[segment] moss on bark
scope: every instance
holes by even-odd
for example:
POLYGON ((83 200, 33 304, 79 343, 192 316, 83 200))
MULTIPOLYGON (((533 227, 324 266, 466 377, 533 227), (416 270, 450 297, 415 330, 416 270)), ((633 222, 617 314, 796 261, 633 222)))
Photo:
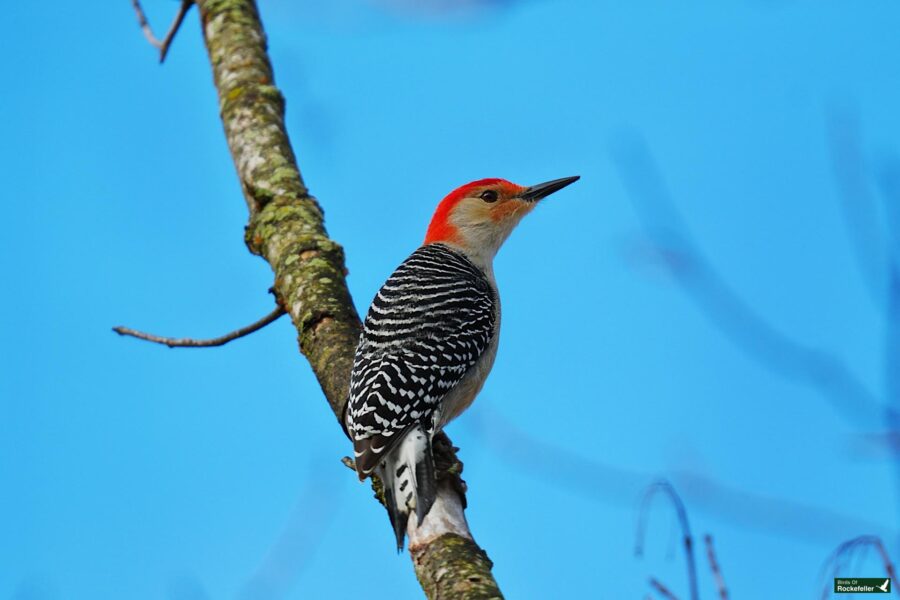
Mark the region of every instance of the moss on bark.
POLYGON ((417 576, 428 598, 432 600, 493 600, 502 599, 502 595, 491 573, 492 563, 485 552, 470 539, 452 534, 446 534, 434 540, 425 547, 410 550, 415 563, 417 576))
MULTIPOLYGON (((343 248, 327 236, 322 208, 305 187, 285 128, 283 96, 275 84, 258 10, 253 0, 198 0, 203 32, 218 93, 220 113, 250 217, 244 237, 250 251, 264 258, 275 272, 274 290, 279 304, 288 311, 297 330, 301 352, 307 357, 335 416, 340 419, 349 389, 349 376, 361 326, 347 287, 343 248)), ((490 571, 491 563, 473 540, 457 535, 445 535, 412 552, 417 575, 429 598, 500 598, 500 593, 490 571)), ((442 435, 434 447, 441 478, 448 478, 464 504, 465 488, 460 476, 462 467, 448 438, 442 435)))
POLYGON ((309 360, 335 415, 340 417, 346 396, 354 351, 361 327, 345 282, 344 254, 341 246, 329 238, 324 226, 322 209, 305 187, 284 125, 284 98, 276 86, 267 53, 265 37, 255 4, 246 0, 208 0, 199 3, 204 36, 212 65, 224 129, 250 215, 244 238, 249 249, 267 260, 276 275, 274 289, 279 303, 288 311, 297 329, 301 351, 309 360))

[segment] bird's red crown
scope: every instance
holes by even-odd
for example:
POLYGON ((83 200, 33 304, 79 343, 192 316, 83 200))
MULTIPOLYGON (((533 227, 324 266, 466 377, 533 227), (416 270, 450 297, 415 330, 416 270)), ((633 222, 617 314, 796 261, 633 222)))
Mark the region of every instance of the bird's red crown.
POLYGON ((425 244, 436 242, 455 242, 457 237, 457 230, 450 220, 454 208, 465 198, 474 196, 486 189, 492 189, 496 191, 502 196, 511 197, 521 192, 524 188, 507 180, 499 178, 485 178, 468 183, 455 189, 440 202, 435 211, 426 234, 425 244))

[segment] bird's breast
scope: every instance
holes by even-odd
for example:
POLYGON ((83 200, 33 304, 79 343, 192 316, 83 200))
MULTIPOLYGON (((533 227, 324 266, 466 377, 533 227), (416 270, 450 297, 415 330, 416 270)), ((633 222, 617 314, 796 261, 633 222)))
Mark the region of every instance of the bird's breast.
POLYGON ((472 403, 482 388, 493 366, 497 351, 499 340, 499 317, 492 338, 488 346, 476 363, 453 389, 449 391, 442 404, 439 422, 436 431, 440 431, 446 425, 465 411, 472 403))

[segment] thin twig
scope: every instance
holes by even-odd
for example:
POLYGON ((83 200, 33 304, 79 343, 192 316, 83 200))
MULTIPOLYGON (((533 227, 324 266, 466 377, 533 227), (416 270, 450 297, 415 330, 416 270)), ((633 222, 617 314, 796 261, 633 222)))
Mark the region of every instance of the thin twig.
POLYGON ((646 535, 646 525, 650 505, 657 492, 664 494, 669 500, 675 510, 682 534, 683 542, 685 551, 690 592, 690 599, 695 600, 699 598, 696 566, 693 547, 693 540, 685 507, 680 497, 671 484, 665 480, 660 480, 648 487, 643 497, 639 513, 635 552, 638 556, 642 555, 644 542, 646 535))
POLYGON ((707 551, 707 556, 716 585, 720 600, 728 600, 728 591, 715 552, 713 544, 713 537, 708 533, 704 538, 707 551))
POLYGON ((651 577, 649 580, 650 586, 661 596, 666 600, 678 600, 677 596, 667 587, 658 580, 651 577))
POLYGON ((132 0, 132 5, 135 11, 140 26, 148 42, 160 51, 160 63, 164 62, 172 41, 180 28, 185 17, 188 11, 193 4, 193 0, 182 0, 177 14, 164 38, 160 41, 154 34, 147 18, 140 4, 139 0, 132 0))
POLYGON ((161 48, 162 42, 156 38, 151 28, 144 12, 138 0, 132 0, 132 4, 136 14, 141 29, 149 43, 158 49, 161 48))
POLYGON ((880 537, 872 535, 863 535, 841 543, 827 559, 822 568, 822 579, 825 579, 821 599, 826 600, 831 597, 832 588, 826 575, 830 573, 831 579, 843 576, 841 572, 846 569, 853 558, 873 547, 877 552, 884 568, 886 577, 892 580, 896 579, 896 574, 894 566, 880 537))
POLYGON ((143 332, 122 326, 113 327, 113 331, 121 335, 134 337, 142 340, 165 345, 171 348, 176 347, 214 347, 223 345, 231 341, 248 335, 262 328, 275 321, 287 312, 280 306, 263 318, 251 324, 216 338, 208 339, 176 338, 169 338, 143 332))

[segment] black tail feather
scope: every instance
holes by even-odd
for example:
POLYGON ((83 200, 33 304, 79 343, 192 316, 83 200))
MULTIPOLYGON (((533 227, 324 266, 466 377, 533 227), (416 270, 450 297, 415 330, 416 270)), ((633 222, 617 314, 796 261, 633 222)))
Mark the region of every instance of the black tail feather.
POLYGON ((435 472, 431 442, 426 434, 426 446, 423 458, 415 467, 416 479, 416 493, 417 495, 416 506, 417 523, 419 526, 434 504, 436 497, 436 487, 435 472))
POLYGON ((387 511, 396 539, 398 553, 402 552, 407 527, 408 517, 408 513, 400 512, 393 491, 393 485, 385 476, 384 469, 378 468, 378 474, 381 479, 383 487, 384 505, 387 511))
POLYGON ((396 539, 398 551, 402 551, 411 511, 414 505, 418 527, 436 502, 437 488, 430 436, 418 425, 403 437, 401 442, 386 455, 384 461, 377 467, 375 472, 382 481, 384 502, 396 539))

